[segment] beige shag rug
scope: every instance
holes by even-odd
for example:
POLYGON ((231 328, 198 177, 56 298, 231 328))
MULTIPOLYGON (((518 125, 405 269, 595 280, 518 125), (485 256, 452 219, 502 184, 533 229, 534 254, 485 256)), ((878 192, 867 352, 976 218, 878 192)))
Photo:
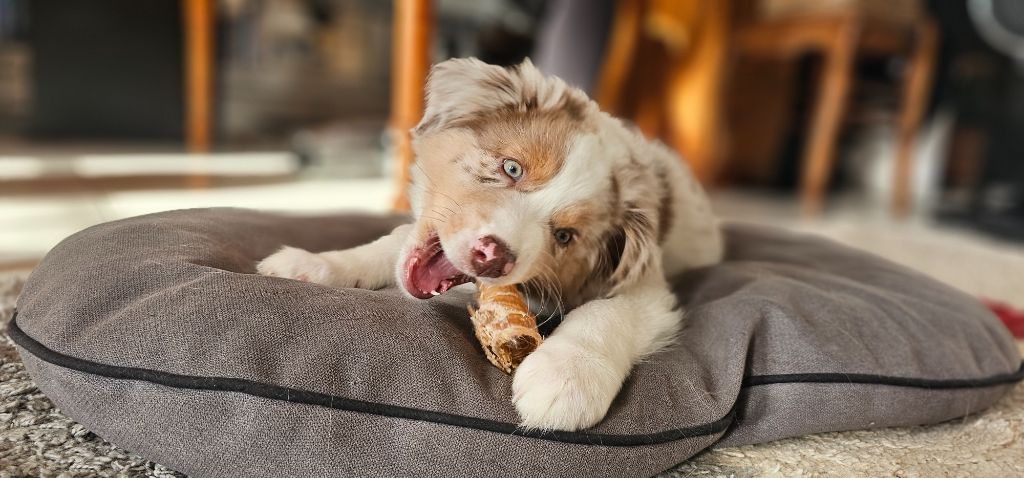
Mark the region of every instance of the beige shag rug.
MULTIPOLYGON (((709 450, 661 477, 816 477, 820 476, 925 478, 946 477, 1024 477, 1024 384, 1018 384, 1014 390, 991 408, 981 413, 938 425, 928 426, 819 434, 755 445, 709 450)), ((1024 352, 1024 342, 1018 343, 1024 352)))
POLYGON ((184 476, 108 443, 64 415, 37 388, 26 372, 13 344, 6 334, 6 325, 13 313, 14 303, 24 278, 23 274, 0 276, 0 402, 0 478, 31 477, 179 477, 184 476))
MULTIPOLYGON (((959 476, 998 477, 1024 476, 1024 387, 1024 383, 996 405, 983 413, 952 422, 932 426, 821 434, 758 445, 710 450, 666 473, 661 477, 752 477, 759 476, 800 477, 808 476, 923 477, 959 476)), ((65 416, 38 390, 25 371, 13 345, 4 332, 24 277, 0 275, 0 404, 0 478, 27 477, 178 477, 182 475, 107 442, 65 416)))

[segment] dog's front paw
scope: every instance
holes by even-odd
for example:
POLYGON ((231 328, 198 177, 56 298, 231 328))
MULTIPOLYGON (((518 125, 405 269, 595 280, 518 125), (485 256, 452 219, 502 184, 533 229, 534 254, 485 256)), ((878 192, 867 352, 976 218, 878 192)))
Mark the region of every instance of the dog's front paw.
POLYGON ((263 275, 292 279, 322 284, 327 284, 331 279, 331 265, 327 260, 316 254, 300 249, 292 247, 285 247, 257 264, 257 272, 263 275))
POLYGON ((518 368, 513 381, 513 400, 523 426, 529 428, 573 431, 590 427, 603 419, 620 387, 624 376, 605 358, 574 345, 557 343, 550 339, 528 356, 518 368))

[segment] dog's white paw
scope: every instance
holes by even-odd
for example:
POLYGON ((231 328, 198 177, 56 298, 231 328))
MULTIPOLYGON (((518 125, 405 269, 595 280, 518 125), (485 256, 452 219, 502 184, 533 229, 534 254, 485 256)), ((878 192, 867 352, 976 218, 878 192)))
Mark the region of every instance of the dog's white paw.
POLYGON ((333 282, 333 277, 331 265, 327 260, 317 254, 293 247, 285 247, 269 256, 257 264, 257 272, 263 275, 285 278, 321 284, 327 284, 333 282))
POLYGON ((573 431, 593 426, 604 418, 621 385, 624 375, 615 371, 615 367, 602 357, 570 344, 557 343, 550 339, 526 358, 518 368, 513 379, 513 402, 520 416, 522 426, 529 428, 573 431))

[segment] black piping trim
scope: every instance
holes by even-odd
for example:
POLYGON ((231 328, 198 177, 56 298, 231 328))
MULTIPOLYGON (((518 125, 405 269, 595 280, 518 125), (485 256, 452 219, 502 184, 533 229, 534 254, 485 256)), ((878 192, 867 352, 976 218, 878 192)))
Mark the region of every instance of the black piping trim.
POLYGON ((744 378, 742 386, 747 387, 786 383, 868 384, 919 388, 936 390, 974 388, 981 388, 1017 382, 1024 379, 1024 361, 1021 366, 1016 372, 1011 373, 999 374, 977 379, 931 379, 898 377, 853 373, 846 374, 840 373, 805 373, 750 376, 744 378))
MULTIPOLYGON (((239 378, 192 376, 133 367, 114 366, 70 356, 50 349, 25 333, 17 324, 17 310, 8 325, 8 334, 16 344, 45 362, 76 371, 115 379, 140 380, 164 386, 183 389, 236 392, 269 399, 326 407, 340 410, 427 422, 566 443, 618 447, 652 445, 723 432, 734 422, 736 412, 735 406, 723 417, 707 424, 636 435, 618 435, 524 429, 515 424, 479 418, 365 401, 298 389, 283 387, 239 378)), ((944 380, 909 378, 862 374, 819 373, 749 376, 743 379, 743 387, 748 387, 784 383, 854 383, 932 389, 980 388, 1016 382, 1024 378, 1024 362, 1017 372, 1010 374, 1001 374, 979 379, 960 379, 944 380)))
POLYGON ((631 446, 652 445, 724 432, 734 420, 735 410, 731 410, 722 418, 710 423, 640 435, 615 435, 578 432, 527 430, 515 424, 479 418, 365 401, 298 389, 283 387, 239 378, 192 376, 132 367, 114 366, 74 357, 52 350, 26 334, 17 324, 17 311, 8 325, 8 334, 15 343, 36 357, 48 363, 72 370, 115 379, 140 380, 160 385, 182 389, 234 392, 275 400, 326 407, 340 410, 421 421, 567 443, 606 446, 631 446))

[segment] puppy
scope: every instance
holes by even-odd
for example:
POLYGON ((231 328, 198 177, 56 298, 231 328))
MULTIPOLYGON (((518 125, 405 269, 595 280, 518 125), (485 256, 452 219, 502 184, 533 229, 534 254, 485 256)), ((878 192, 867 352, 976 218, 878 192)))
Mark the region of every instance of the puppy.
POLYGON ((669 343, 680 328, 682 313, 666 279, 684 270, 716 263, 722 257, 722 237, 705 195, 680 158, 659 143, 647 140, 604 112, 582 92, 553 77, 546 77, 528 61, 508 69, 469 59, 453 59, 434 66, 427 83, 425 115, 412 132, 416 162, 411 171, 410 199, 416 220, 371 243, 347 250, 317 253, 286 247, 258 264, 259 273, 341 287, 378 288, 397 284, 414 299, 428 299, 463 283, 520 284, 531 300, 547 309, 568 311, 552 334, 516 370, 513 382, 513 401, 525 427, 575 431, 600 422, 634 364, 669 343))

